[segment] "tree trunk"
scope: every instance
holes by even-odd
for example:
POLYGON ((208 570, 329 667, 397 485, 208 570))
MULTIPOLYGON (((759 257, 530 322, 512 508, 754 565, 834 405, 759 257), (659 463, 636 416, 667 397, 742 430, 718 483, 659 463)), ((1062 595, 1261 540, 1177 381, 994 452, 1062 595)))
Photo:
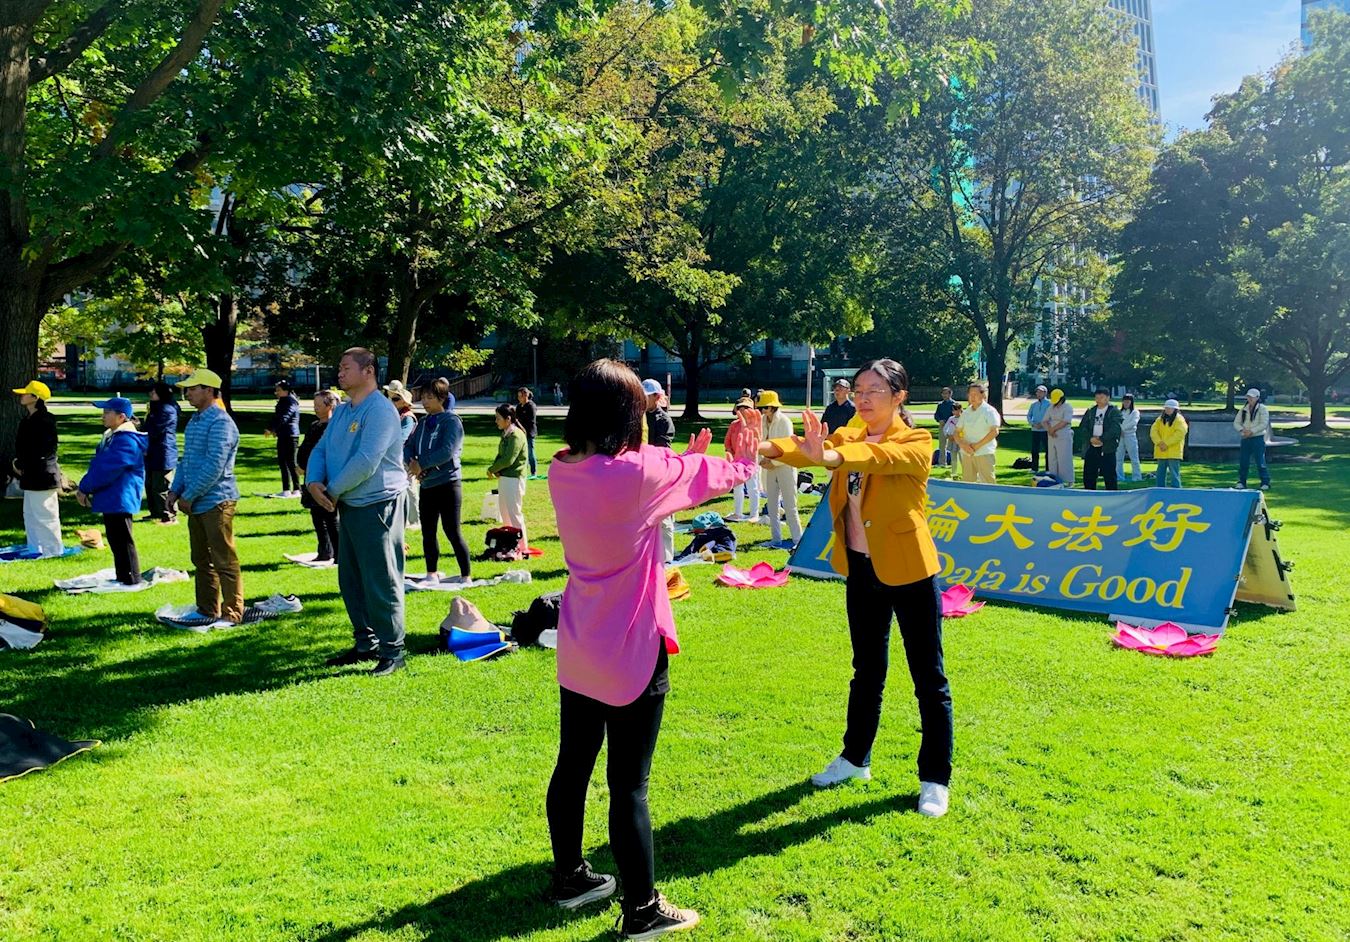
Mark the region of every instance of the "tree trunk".
POLYGON ((985 348, 988 389, 988 402, 998 411, 999 415, 1003 416, 1003 381, 1006 370, 1006 359, 1011 340, 1000 333, 1000 337, 985 348))
POLYGON ((407 384, 416 345, 416 331, 423 303, 415 297, 405 295, 399 299, 388 351, 388 374, 386 382, 396 379, 407 384))
POLYGON ((1227 384, 1227 389, 1225 410, 1232 412, 1236 411, 1236 390, 1238 382, 1238 378, 1234 375, 1230 366, 1229 373, 1229 378, 1227 384))
POLYGON ((684 422, 695 422, 703 420, 700 414, 700 387, 702 364, 699 353, 681 355, 681 360, 684 370, 684 382, 686 394, 686 402, 681 418, 684 422))
POLYGON ((220 296, 217 303, 217 316, 215 322, 201 327, 205 350, 207 368, 219 374, 222 380, 221 397, 227 409, 231 411, 231 380, 238 325, 238 303, 235 294, 227 293, 220 296))
POLYGON ((1306 431, 1315 432, 1325 432, 1329 430, 1326 421, 1326 389, 1328 384, 1324 372, 1320 370, 1313 373, 1314 377, 1308 388, 1310 408, 1310 421, 1306 431))
POLYGON ((5 477, 11 467, 18 424, 23 413, 17 397, 8 390, 19 388, 36 378, 39 327, 42 315, 35 286, 22 277, 14 280, 5 279, 6 289, 0 291, 0 326, 3 330, 3 341, 0 345, 0 380, 3 384, 0 400, 0 468, 5 472, 0 478, 5 477))

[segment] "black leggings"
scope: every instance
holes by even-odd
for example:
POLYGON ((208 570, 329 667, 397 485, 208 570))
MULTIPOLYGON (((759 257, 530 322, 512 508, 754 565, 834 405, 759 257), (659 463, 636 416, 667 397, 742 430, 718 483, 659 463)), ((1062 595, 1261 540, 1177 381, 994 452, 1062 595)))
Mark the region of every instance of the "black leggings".
POLYGON ((134 585, 142 582, 138 553, 132 533, 132 515, 125 513, 103 514, 105 529, 114 560, 117 581, 126 585, 134 585))
POLYGON ((277 460, 281 473, 283 491, 299 490, 301 486, 297 462, 298 440, 292 436, 277 436, 276 450, 277 460))
POLYGON ((335 560, 338 541, 338 516, 336 510, 328 511, 316 505, 310 508, 311 519, 317 536, 317 553, 316 560, 335 560))
POLYGON ((650 813, 647 800, 651 764, 662 719, 665 694, 648 691, 626 706, 614 707, 561 687, 560 742, 557 763, 548 788, 546 805, 556 873, 567 875, 582 863, 582 846, 587 789, 602 742, 608 732, 609 744, 606 774, 610 793, 609 824, 610 846, 622 880, 625 902, 637 907, 650 901, 654 892, 654 862, 650 813))
POLYGON ((854 765, 868 766, 879 724, 888 665, 890 632, 893 618, 898 622, 920 715, 922 733, 918 759, 919 780, 947 785, 950 780, 953 746, 953 718, 951 694, 943 664, 941 596, 934 576, 900 587, 887 585, 878 580, 870 557, 848 549, 849 573, 846 582, 846 606, 852 647, 854 672, 850 687, 842 756, 854 765))
POLYGON ((423 549, 428 573, 436 571, 439 563, 440 551, 437 530, 438 518, 450 543, 459 567, 460 575, 467 578, 470 573, 470 554, 460 526, 462 499, 462 485, 458 480, 430 487, 423 486, 420 491, 420 511, 422 526, 423 549))

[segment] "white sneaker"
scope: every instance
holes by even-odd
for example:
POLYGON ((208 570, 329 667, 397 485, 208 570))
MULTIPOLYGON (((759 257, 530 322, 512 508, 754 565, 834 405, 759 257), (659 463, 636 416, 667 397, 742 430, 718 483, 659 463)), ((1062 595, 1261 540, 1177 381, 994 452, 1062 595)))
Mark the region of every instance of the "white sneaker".
POLYGON ((920 814, 931 817, 941 817, 947 813, 949 802, 949 790, 947 786, 930 782, 921 782, 921 789, 917 809, 920 814))
POLYGON ((445 584, 466 584, 472 581, 470 577, 457 574, 440 577, 440 581, 445 584))
POLYGON ((429 572, 420 580, 423 585, 436 585, 441 583, 442 579, 440 574, 437 570, 432 572, 429 572))
POLYGON ((729 522, 744 522, 747 518, 741 514, 731 514, 724 519, 729 522))
POLYGON ((839 784, 850 779, 857 779, 865 781, 871 780, 870 767, 864 766, 856 766, 840 755, 835 758, 823 771, 812 776, 811 781, 817 787, 827 787, 839 784))
POLYGON ((1263 484, 1260 488, 1261 491, 1266 492, 1270 490, 1270 484, 1263 484))

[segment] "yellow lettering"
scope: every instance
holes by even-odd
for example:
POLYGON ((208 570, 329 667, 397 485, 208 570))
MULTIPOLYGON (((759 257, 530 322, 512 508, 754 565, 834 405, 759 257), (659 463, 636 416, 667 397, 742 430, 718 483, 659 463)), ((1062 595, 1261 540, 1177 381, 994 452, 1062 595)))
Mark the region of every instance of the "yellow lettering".
POLYGON ((1073 582, 1080 571, 1089 570, 1095 575, 1100 576, 1102 570, 1100 566, 1085 564, 1072 567, 1065 573, 1060 585, 1060 594, 1067 598, 1076 599, 1085 598, 1091 595, 1096 587, 1095 583, 1087 584, 1082 591, 1074 591, 1073 582))
POLYGON ((1179 578, 1173 581, 1160 583, 1157 588, 1156 603, 1163 607, 1182 608, 1184 596, 1192 571, 1190 567, 1183 567, 1179 578))

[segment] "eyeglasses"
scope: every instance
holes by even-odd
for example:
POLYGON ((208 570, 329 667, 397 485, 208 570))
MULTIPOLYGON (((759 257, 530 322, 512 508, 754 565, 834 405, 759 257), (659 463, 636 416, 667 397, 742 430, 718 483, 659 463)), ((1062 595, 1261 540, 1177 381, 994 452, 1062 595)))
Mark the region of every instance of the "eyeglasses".
POLYGON ((853 394, 855 399, 864 399, 869 400, 881 398, 888 398, 896 394, 890 388, 876 389, 860 389, 855 389, 853 394))

